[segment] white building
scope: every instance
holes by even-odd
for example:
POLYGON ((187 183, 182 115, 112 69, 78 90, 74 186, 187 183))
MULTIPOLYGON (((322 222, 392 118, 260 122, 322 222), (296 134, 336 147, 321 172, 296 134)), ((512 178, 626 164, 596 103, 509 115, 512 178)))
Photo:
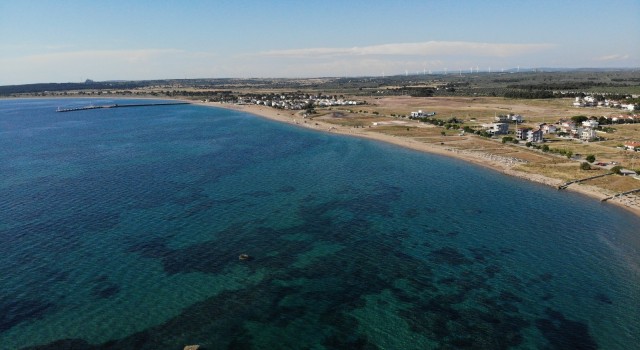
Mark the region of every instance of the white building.
POLYGON ((494 135, 503 134, 507 134, 509 126, 508 124, 504 123, 491 123, 487 124, 483 124, 482 126, 489 134, 494 135))
POLYGON ((542 124, 540 127, 544 134, 551 134, 556 133, 557 129, 557 128, 555 125, 551 124, 542 124))
POLYGON ((593 128, 597 128, 599 124, 597 120, 593 119, 589 119, 587 120, 582 122, 582 124, 584 127, 593 128))
POLYGON ((583 128, 580 133, 579 135, 580 137, 579 138, 583 141, 591 141, 595 139, 597 137, 595 129, 589 128, 583 128))
POLYGON ((418 110, 417 112, 412 112, 410 113, 411 117, 420 118, 418 117, 423 117, 423 115, 424 115, 422 110, 418 110))

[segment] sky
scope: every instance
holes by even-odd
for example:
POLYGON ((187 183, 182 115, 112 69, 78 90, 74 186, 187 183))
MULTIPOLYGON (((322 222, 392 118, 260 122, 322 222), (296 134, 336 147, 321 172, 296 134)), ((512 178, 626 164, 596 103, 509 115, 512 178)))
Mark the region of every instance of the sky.
POLYGON ((123 0, 79 1, 68 0, 31 1, 0 0, 0 85, 85 81, 205 78, 287 78, 397 75, 447 71, 451 72, 492 71, 514 68, 640 68, 640 0, 574 1, 563 0, 459 1, 436 0, 394 1, 369 0, 277 1, 258 0, 208 1, 123 0))

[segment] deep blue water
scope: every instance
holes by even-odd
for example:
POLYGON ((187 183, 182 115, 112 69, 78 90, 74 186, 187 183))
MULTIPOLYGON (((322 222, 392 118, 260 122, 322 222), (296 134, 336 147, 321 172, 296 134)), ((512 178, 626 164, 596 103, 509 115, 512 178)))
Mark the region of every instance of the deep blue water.
POLYGON ((558 191, 454 160, 360 139, 315 132, 232 111, 197 106, 125 108, 56 113, 57 106, 83 106, 88 100, 0 100, 0 349, 46 348, 180 349, 187 344, 201 344, 207 349, 239 348, 494 349, 632 349, 640 343, 640 220, 624 211, 577 194, 558 191), (239 261, 241 253, 251 254, 251 261, 239 261))

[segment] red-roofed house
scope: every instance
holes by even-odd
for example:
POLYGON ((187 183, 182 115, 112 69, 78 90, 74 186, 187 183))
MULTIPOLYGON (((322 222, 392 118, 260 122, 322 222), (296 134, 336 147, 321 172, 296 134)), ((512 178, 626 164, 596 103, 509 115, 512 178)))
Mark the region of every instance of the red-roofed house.
POLYGON ((640 150, 640 142, 635 141, 631 141, 629 142, 625 142, 624 147, 625 145, 625 149, 634 151, 636 150, 640 150))

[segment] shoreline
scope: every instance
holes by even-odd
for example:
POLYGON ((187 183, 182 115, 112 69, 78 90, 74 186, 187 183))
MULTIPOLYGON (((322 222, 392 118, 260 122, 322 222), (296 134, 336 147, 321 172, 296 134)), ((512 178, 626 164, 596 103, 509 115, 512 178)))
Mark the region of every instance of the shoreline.
MULTIPOLYGON (((355 128, 336 125, 317 120, 306 120, 297 115, 297 111, 283 110, 257 105, 241 105, 212 102, 203 102, 184 99, 184 101, 190 101, 193 105, 221 108, 243 112, 274 121, 290 124, 311 129, 318 131, 363 138, 379 141, 414 150, 458 159, 468 162, 511 176, 556 188, 565 181, 537 174, 527 173, 513 169, 514 163, 503 157, 487 153, 463 151, 452 149, 444 145, 428 144, 403 137, 388 135, 362 128, 355 128)), ((599 201, 612 195, 599 187, 580 184, 571 184, 566 190, 578 193, 599 201)), ((621 200, 610 200, 605 203, 614 205, 640 217, 640 205, 637 201, 621 200)))
MULTIPOLYGON (((475 164, 507 175, 557 188, 565 181, 538 174, 524 172, 513 169, 514 163, 507 158, 489 153, 465 151, 450 148, 446 145, 428 144, 404 137, 388 135, 365 128, 355 128, 327 123, 320 120, 306 120, 299 116, 298 111, 274 109, 270 107, 248 104, 244 105, 215 102, 205 102, 183 98, 137 97, 100 97, 90 96, 75 97, 61 96, 57 97, 33 97, 33 99, 49 98, 54 99, 73 99, 77 98, 98 99, 131 99, 158 100, 182 102, 188 102, 194 105, 239 111, 263 118, 278 122, 290 124, 318 131, 368 139, 387 143, 421 152, 429 153, 457 159, 475 164)), ((612 195, 604 189, 592 185, 572 184, 566 190, 578 193, 599 201, 612 195)), ((605 202, 625 210, 634 215, 640 217, 640 200, 622 197, 605 202)), ((9 99, 28 99, 18 97, 9 99)))

